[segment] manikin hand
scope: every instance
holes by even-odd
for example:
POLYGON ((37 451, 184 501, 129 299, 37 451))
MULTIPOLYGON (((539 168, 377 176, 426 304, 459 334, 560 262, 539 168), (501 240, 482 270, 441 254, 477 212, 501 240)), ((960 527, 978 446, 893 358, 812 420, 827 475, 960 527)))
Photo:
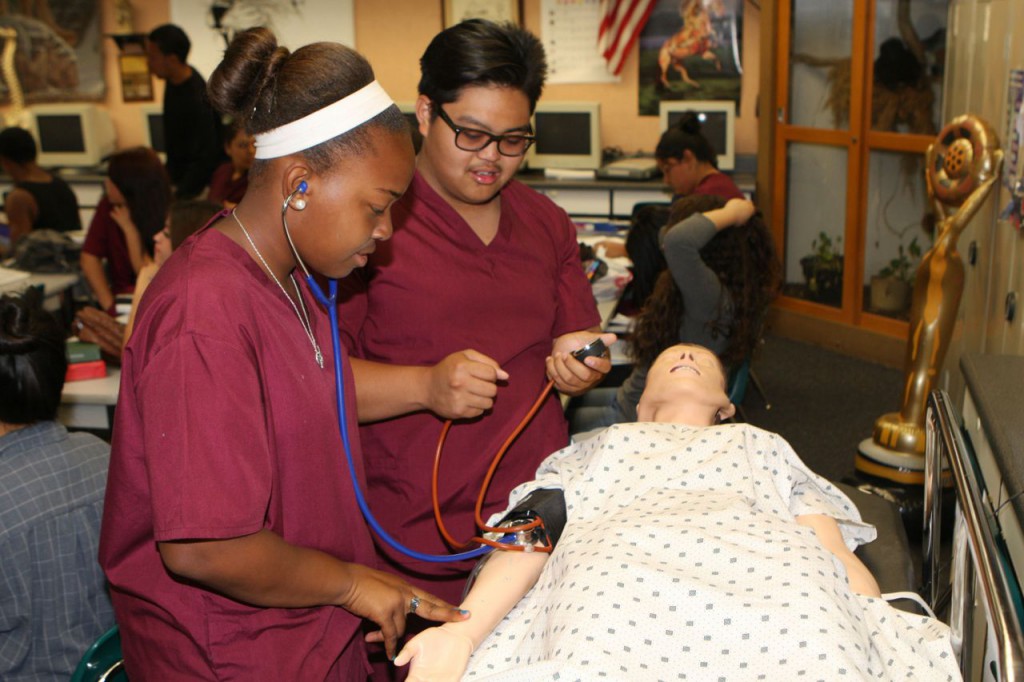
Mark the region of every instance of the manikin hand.
POLYGON ((441 626, 427 629, 408 641, 394 661, 395 666, 411 665, 407 682, 458 682, 465 671, 469 659, 474 649, 474 644, 469 637, 441 626))
POLYGON ((611 368, 611 361, 605 357, 587 357, 582 362, 572 357, 571 352, 581 349, 598 335, 608 348, 617 340, 616 334, 606 333, 599 334, 589 331, 580 331, 566 334, 555 339, 551 356, 546 359, 547 376, 554 381, 554 385, 560 392, 572 396, 580 395, 588 390, 604 378, 611 368))
POLYGON ((430 370, 428 408, 436 414, 447 419, 460 419, 477 417, 492 408, 497 392, 497 382, 507 380, 509 376, 495 360, 471 348, 450 354, 430 370))

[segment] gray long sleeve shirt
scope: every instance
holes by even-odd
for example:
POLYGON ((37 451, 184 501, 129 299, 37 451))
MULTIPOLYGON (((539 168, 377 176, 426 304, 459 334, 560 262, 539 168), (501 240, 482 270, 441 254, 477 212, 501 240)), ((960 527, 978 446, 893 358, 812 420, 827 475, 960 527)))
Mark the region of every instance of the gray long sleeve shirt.
MULTIPOLYGON (((725 335, 712 335, 711 323, 719 318, 719 308, 721 302, 723 322, 729 323, 732 313, 732 305, 729 294, 714 271, 701 258, 700 251, 717 233, 714 223, 702 214, 696 213, 668 229, 663 237, 662 246, 669 270, 684 300, 684 314, 679 327, 678 339, 680 343, 689 343, 702 345, 719 354, 725 350, 729 339, 725 335)), ((617 422, 631 422, 637 419, 637 404, 646 384, 648 366, 637 364, 619 389, 614 402, 617 422)))

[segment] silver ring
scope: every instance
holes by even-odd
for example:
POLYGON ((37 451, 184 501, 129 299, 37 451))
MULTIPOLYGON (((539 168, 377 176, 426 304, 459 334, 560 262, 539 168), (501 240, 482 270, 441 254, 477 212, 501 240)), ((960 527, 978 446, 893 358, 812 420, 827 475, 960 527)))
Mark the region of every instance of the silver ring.
POLYGON ((409 613, 415 614, 417 610, 421 600, 418 596, 413 596, 410 601, 409 608, 409 613))

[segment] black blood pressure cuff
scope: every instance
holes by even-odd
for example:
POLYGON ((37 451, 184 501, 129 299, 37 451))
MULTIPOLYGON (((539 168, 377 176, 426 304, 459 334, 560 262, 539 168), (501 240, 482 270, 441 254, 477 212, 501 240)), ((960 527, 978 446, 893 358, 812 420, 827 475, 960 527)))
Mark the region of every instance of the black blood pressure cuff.
POLYGON ((542 520, 544 529, 547 535, 548 544, 554 549, 562 533, 566 523, 567 517, 564 493, 563 489, 536 489, 522 500, 504 517, 499 525, 522 525, 531 522, 538 517, 542 520))

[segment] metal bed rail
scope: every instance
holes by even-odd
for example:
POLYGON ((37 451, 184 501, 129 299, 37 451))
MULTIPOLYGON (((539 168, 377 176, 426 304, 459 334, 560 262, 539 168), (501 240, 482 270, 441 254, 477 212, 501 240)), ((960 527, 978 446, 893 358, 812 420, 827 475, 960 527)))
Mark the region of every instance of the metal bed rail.
POLYGON ((1024 681, 1024 635, 1015 604, 1012 586, 1017 582, 1004 561, 993 530, 998 524, 984 497, 982 484, 949 397, 944 391, 933 391, 929 397, 926 419, 926 451, 925 455, 923 593, 933 608, 942 596, 938 585, 939 547, 941 536, 941 509, 942 461, 948 462, 960 510, 964 519, 968 544, 975 574, 963 588, 968 607, 974 600, 974 582, 980 584, 997 654, 994 662, 998 665, 997 679, 1012 681, 1024 681))

